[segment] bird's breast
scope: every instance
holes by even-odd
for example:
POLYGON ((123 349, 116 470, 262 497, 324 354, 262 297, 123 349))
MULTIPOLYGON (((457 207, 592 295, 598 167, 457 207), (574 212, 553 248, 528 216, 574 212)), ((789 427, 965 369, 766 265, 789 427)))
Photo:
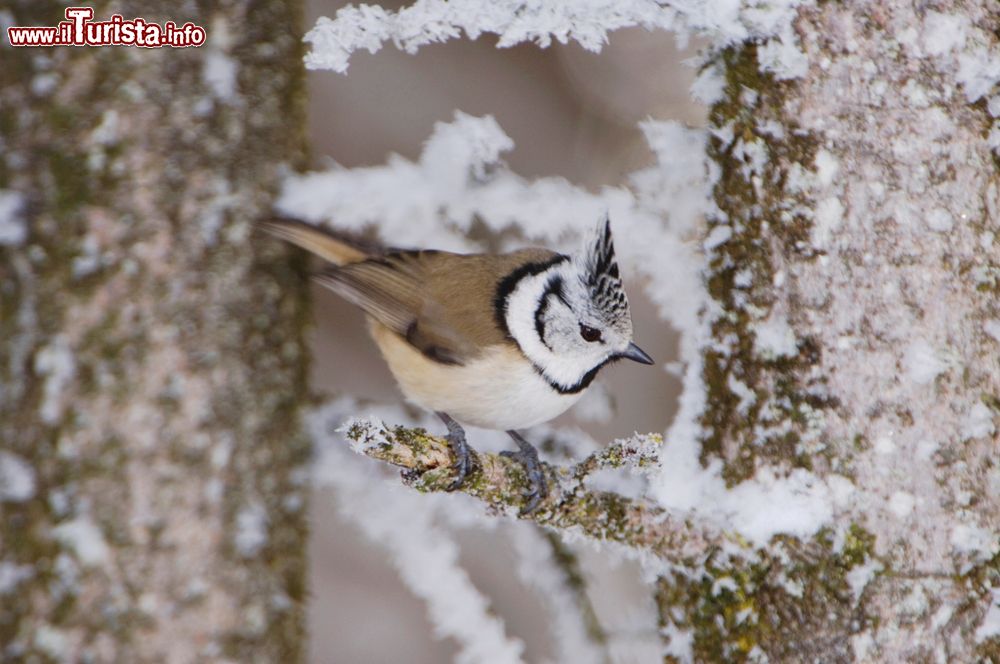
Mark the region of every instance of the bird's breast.
POLYGON ((584 391, 572 394, 561 394, 552 388, 513 345, 498 345, 489 347, 477 358, 461 365, 442 364, 427 357, 399 336, 378 322, 372 321, 370 327, 372 334, 401 389, 407 399, 429 410, 445 412, 462 423, 485 428, 503 430, 526 428, 545 422, 563 413, 581 397, 584 391))

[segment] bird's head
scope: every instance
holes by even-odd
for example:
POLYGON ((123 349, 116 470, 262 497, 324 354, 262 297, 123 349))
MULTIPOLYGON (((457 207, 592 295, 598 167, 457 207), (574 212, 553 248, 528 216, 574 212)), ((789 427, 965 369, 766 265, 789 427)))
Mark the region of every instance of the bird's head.
POLYGON ((580 391, 589 385, 599 369, 609 362, 624 358, 651 365, 654 361, 633 342, 633 329, 629 307, 614 250, 610 223, 606 218, 582 251, 573 258, 555 262, 547 270, 523 278, 508 298, 507 323, 511 333, 529 359, 554 388, 569 393, 580 391))

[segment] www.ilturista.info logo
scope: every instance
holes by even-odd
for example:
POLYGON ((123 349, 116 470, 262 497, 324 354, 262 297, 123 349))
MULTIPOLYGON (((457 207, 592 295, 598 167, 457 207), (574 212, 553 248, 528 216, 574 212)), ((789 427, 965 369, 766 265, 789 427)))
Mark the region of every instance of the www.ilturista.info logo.
POLYGON ((205 29, 190 22, 178 26, 171 20, 162 25, 137 18, 127 20, 115 13, 108 21, 92 21, 94 10, 89 7, 69 7, 65 9, 66 20, 53 27, 7 27, 8 42, 13 46, 25 47, 72 46, 134 46, 147 48, 200 46, 205 43, 207 35, 205 29))

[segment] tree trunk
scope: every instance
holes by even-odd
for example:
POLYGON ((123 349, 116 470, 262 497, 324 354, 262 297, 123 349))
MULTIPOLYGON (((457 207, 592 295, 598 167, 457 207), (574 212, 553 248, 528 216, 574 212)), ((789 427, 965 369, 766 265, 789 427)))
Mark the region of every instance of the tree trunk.
POLYGON ((720 167, 709 237, 725 239, 709 252, 708 290, 719 311, 712 323, 713 346, 703 353, 708 399, 703 459, 722 458, 727 480, 735 484, 769 466, 782 472, 802 467, 824 477, 832 488, 838 528, 823 530, 806 551, 791 540, 749 560, 707 566, 709 577, 676 575, 661 580, 660 601, 666 629, 690 630, 697 659, 731 662, 766 654, 773 661, 999 661, 998 641, 976 634, 1000 584, 1000 483, 996 426, 1000 393, 998 362, 998 162, 987 141, 992 119, 962 69, 962 59, 996 53, 1000 23, 995 2, 953 3, 954 20, 924 10, 914 2, 827 2, 801 11, 795 27, 808 64, 801 77, 786 82, 760 71, 765 47, 751 42, 725 50, 717 64, 725 76, 725 95, 712 107, 712 157, 720 167))
MULTIPOLYGON (((304 653, 306 441, 299 427, 298 403, 305 392, 304 289, 280 247, 253 239, 251 221, 267 212, 282 164, 302 162, 304 125, 299 2, 291 0, 176 5, 168 15, 147 2, 96 3, 95 21, 117 13, 158 23, 191 21, 207 29, 208 42, 200 48, 70 47, 13 49, 4 44, 0 77, 0 244, 0 338, 0 659, 7 661, 297 661, 304 653)), ((12 12, 14 25, 54 25, 63 18, 64 2, 23 2, 12 12)))

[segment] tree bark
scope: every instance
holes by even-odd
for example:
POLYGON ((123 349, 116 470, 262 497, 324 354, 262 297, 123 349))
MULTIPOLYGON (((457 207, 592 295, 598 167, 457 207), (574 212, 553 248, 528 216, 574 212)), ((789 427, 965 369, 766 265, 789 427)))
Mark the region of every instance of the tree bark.
POLYGON ((975 635, 1000 586, 1000 494, 997 471, 998 340, 987 324, 997 318, 999 163, 986 140, 992 123, 984 102, 970 104, 959 61, 982 41, 983 53, 997 53, 1000 19, 995 2, 954 2, 935 8, 965 21, 965 39, 943 54, 935 15, 921 3, 856 0, 801 8, 795 29, 809 65, 803 76, 786 82, 761 72, 761 44, 747 43, 725 50, 717 63, 725 77, 725 95, 711 109, 711 155, 722 172, 713 195, 720 211, 710 219, 709 233, 732 234, 709 253, 708 287, 718 311, 712 322, 714 345, 703 353, 708 399, 702 457, 723 459, 726 479, 736 484, 766 466, 783 472, 802 467, 841 485, 846 495, 836 503, 836 527, 819 532, 815 559, 789 563, 781 540, 748 560, 707 567, 705 576, 664 576, 659 595, 665 628, 690 630, 697 659, 735 661, 766 655, 774 661, 1000 661, 1000 641, 975 635))
MULTIPOLYGON (((6 661, 298 661, 304 656, 306 440, 299 427, 299 402, 306 393, 305 290, 283 248, 253 239, 251 221, 267 213, 282 165, 302 165, 304 117, 300 3, 295 0, 262 0, 255 2, 197 2, 169 10, 141 2, 96 3, 95 21, 117 13, 158 23, 191 21, 207 29, 207 45, 190 49, 111 47, 4 48, 0 74, 1 190, 10 211, 0 258, 0 657, 6 661)), ((66 3, 35 1, 12 9, 14 25, 56 25, 66 3)))

